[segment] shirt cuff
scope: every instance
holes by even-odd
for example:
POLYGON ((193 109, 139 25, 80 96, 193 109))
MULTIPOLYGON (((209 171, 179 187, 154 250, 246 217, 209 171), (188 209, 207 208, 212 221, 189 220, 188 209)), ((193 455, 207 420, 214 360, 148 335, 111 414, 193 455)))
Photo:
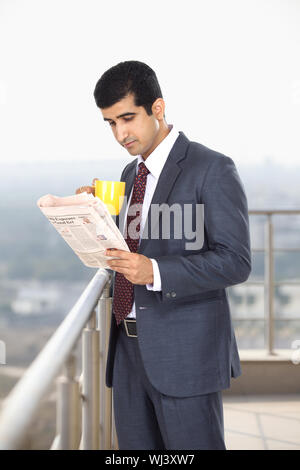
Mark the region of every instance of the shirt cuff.
POLYGON ((152 263, 153 271, 153 284, 146 284, 147 289, 150 290, 157 291, 161 291, 162 289, 161 284, 161 280, 160 273, 157 261, 154 259, 150 259, 152 263))

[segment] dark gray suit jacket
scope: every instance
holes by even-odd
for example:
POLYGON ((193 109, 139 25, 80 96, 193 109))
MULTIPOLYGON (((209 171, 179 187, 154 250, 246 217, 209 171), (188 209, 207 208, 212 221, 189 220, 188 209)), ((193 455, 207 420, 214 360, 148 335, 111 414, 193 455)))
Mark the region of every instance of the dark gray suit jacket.
MULTIPOLYGON (((138 341, 146 372, 151 383, 161 393, 176 397, 184 397, 210 393, 230 387, 230 378, 241 374, 239 357, 229 309, 226 287, 246 281, 250 273, 251 263, 247 202, 244 190, 233 161, 227 157, 187 138, 181 131, 163 167, 151 204, 192 204, 194 218, 197 204, 204 204, 204 242, 201 249, 186 250, 186 242, 190 242, 183 233, 181 239, 175 239, 171 225, 171 239, 151 239, 142 238, 138 252, 157 261, 162 283, 162 292, 149 291, 144 285, 135 285, 134 290, 136 310, 138 341)), ((118 331, 114 317, 112 319, 106 374, 106 385, 112 386, 113 363, 118 331)), ((136 159, 125 167, 120 180, 126 181, 126 196, 130 194, 136 173, 136 159)), ((148 220, 148 233, 151 233, 151 215, 149 209, 148 220)), ((159 218, 156 233, 160 233, 162 217, 159 218)))

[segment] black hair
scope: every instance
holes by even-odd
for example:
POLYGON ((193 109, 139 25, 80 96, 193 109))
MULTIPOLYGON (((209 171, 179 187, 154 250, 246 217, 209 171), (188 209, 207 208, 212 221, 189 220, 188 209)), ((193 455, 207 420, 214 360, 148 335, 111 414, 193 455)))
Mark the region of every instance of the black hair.
POLYGON ((142 62, 136 61, 125 61, 117 64, 106 71, 97 82, 94 92, 94 96, 97 106, 102 109, 109 107, 116 103, 130 94, 134 94, 135 105, 144 107, 148 115, 152 115, 152 106, 157 98, 163 98, 160 86, 155 73, 149 66, 142 62))

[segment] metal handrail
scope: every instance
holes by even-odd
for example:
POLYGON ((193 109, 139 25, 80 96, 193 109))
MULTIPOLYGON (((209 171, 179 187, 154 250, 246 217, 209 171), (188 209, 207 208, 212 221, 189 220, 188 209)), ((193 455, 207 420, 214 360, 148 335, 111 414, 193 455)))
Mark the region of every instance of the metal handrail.
MULTIPOLYGON (((15 449, 19 448, 43 398, 45 397, 58 374, 64 372, 58 382, 59 399, 58 404, 58 433, 52 445, 52 449, 79 448, 98 448, 100 440, 100 423, 90 422, 94 414, 98 415, 99 407, 97 397, 100 380, 99 373, 99 358, 105 359, 105 351, 99 351, 98 338, 100 331, 96 329, 96 315, 95 308, 101 301, 107 313, 110 309, 109 301, 109 287, 110 277, 109 272, 103 269, 99 269, 67 316, 38 356, 29 367, 2 404, 0 416, 0 449, 15 449), (80 381, 75 379, 75 358, 73 352, 82 332, 83 336, 83 384, 81 393, 80 381), (78 406, 80 397, 83 401, 82 428, 81 442, 77 442, 80 437, 78 418, 79 412, 78 406), (70 420, 66 429, 65 416, 70 420), (99 302, 100 295, 106 297, 99 302), (88 335, 93 335, 89 340, 88 335)), ((100 321, 107 322, 107 318, 100 318, 100 321)))
POLYGON ((248 211, 249 215, 279 215, 277 214, 286 215, 299 215, 300 213, 300 209, 274 209, 264 210, 266 209, 258 210, 253 210, 251 209, 248 211))

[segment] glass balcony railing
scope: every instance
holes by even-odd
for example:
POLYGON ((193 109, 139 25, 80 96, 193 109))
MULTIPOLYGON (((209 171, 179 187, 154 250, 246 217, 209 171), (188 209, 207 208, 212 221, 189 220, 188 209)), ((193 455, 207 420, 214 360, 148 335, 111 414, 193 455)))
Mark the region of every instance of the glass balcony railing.
POLYGON ((300 339, 300 252, 300 210, 249 210, 251 234, 254 240, 252 248, 252 274, 246 282, 237 286, 230 287, 228 291, 234 325, 239 349, 265 349, 271 356, 275 349, 290 349, 295 341, 300 339))

